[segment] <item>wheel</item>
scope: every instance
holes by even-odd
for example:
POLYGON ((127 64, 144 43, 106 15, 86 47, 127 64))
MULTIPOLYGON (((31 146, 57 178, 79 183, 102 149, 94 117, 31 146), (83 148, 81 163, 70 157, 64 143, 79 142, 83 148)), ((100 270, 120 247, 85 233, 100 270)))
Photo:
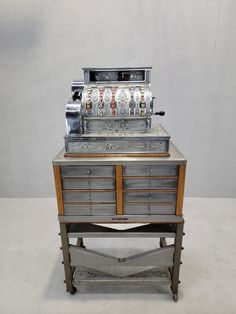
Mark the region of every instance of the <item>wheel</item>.
POLYGON ((178 295, 179 294, 175 293, 173 294, 172 295, 173 299, 176 303, 178 300, 178 295))
POLYGON ((69 291, 71 295, 73 295, 77 292, 77 288, 74 286, 72 286, 72 291, 69 291))

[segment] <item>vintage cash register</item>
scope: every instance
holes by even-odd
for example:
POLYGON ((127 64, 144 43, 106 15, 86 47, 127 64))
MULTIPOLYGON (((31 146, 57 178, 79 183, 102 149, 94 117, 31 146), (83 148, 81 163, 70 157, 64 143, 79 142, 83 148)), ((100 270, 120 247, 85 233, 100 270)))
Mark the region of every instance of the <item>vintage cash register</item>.
POLYGON ((165 115, 163 111, 153 113, 153 103, 154 99, 150 88, 151 68, 96 69, 92 68, 84 68, 84 81, 74 81, 72 84, 72 97, 66 107, 66 119, 67 133, 65 137, 65 147, 67 156, 78 155, 80 156, 94 154, 101 156, 108 154, 125 154, 128 156, 139 156, 145 154, 156 156, 169 156, 169 136, 163 128, 159 125, 152 128, 151 123, 151 117, 153 114, 160 115, 165 115))
POLYGON ((66 123, 65 147, 53 160, 58 207, 58 213, 67 291, 74 293, 80 284, 101 283, 145 283, 170 284, 173 297, 177 301, 182 237, 184 220, 182 212, 186 163, 186 159, 170 141, 170 136, 160 124, 152 125, 152 115, 164 115, 164 111, 154 112, 154 100, 151 89, 151 67, 139 67, 137 68, 84 68, 84 81, 72 81, 72 96, 66 106, 66 123), (156 237, 160 239, 160 248, 125 258, 118 258, 85 248, 83 241, 85 237, 156 237), (100 223, 122 223, 126 223, 127 229, 123 231, 96 225, 100 223), (128 228, 128 223, 145 223, 143 227, 128 228), (165 241, 168 237, 174 239, 174 244, 170 245, 165 241), (70 243, 70 238, 77 238, 76 246, 70 243))

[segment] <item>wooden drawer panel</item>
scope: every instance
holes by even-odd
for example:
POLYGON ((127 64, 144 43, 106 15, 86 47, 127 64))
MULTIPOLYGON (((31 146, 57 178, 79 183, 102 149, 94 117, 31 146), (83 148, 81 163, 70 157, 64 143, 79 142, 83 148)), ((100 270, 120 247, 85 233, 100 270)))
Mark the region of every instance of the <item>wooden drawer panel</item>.
POLYGON ((124 214, 131 215, 139 215, 154 214, 152 215, 161 214, 168 215, 175 214, 175 206, 176 208, 175 202, 171 203, 135 203, 129 204, 125 203, 124 206, 124 214))
POLYGON ((62 178, 62 188, 65 189, 115 189, 115 179, 113 178, 103 178, 83 177, 72 177, 70 178, 62 178))
POLYGON ((177 188, 178 180, 177 178, 170 178, 172 179, 166 178, 154 178, 151 177, 147 178, 134 178, 124 179, 124 181, 123 185, 124 189, 175 189, 177 188))
POLYGON ((116 211, 116 205, 114 204, 101 204, 97 205, 65 205, 65 215, 79 215, 98 216, 105 215, 103 216, 110 215, 115 215, 116 211))
POLYGON ((123 172, 124 176, 178 176, 178 166, 172 165, 129 165, 122 168, 124 169, 123 172))
POLYGON ((103 177, 110 176, 114 176, 115 172, 115 170, 114 166, 94 166, 90 165, 92 166, 62 166, 61 169, 61 175, 62 177, 66 177, 87 176, 103 177))
POLYGON ((86 191, 81 191, 65 190, 67 191, 63 191, 63 198, 64 202, 98 202, 102 203, 107 202, 115 202, 115 191, 93 191, 93 190, 85 192, 86 191))
POLYGON ((176 198, 177 196, 175 192, 168 193, 160 192, 141 192, 143 191, 137 192, 124 192, 123 195, 124 202, 151 202, 160 201, 167 202, 172 201, 170 202, 176 201, 176 198))

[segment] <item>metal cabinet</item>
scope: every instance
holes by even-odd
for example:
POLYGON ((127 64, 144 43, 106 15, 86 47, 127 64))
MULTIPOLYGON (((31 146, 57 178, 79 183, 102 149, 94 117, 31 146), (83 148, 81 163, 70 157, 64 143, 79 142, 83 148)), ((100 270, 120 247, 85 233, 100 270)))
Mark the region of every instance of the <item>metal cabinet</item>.
POLYGON ((96 268, 93 278, 95 282, 134 282, 161 283, 168 282, 172 287, 172 292, 175 299, 177 298, 180 259, 183 230, 183 202, 186 160, 173 144, 170 144, 170 157, 124 157, 120 156, 88 158, 80 157, 65 157, 63 150, 54 158, 53 163, 58 206, 58 217, 60 224, 64 266, 65 270, 67 290, 73 294, 74 288, 79 282, 89 283, 93 281, 85 267, 96 268), (90 237, 116 237, 156 237, 160 239, 160 247, 153 251, 148 251, 138 256, 132 256, 125 259, 108 256, 83 247, 83 238, 90 237), (122 233, 110 228, 100 228, 93 223, 148 223, 146 229, 128 229, 122 233), (137 268, 142 266, 151 271, 146 279, 142 279, 137 273, 137 268), (167 246, 165 239, 169 236, 175 239, 173 246, 167 246), (70 237, 76 237, 78 240, 76 245, 70 243, 70 237), (159 267, 165 265, 166 271, 161 272, 159 267), (151 281, 150 274, 159 280, 151 281), (101 281, 98 277, 103 273, 101 281), (112 274, 118 278, 112 279, 112 274))
POLYGON ((178 222, 182 215, 186 161, 182 155, 172 144, 170 147, 170 157, 154 158, 148 157, 132 158, 128 157, 102 158, 72 158, 64 157, 63 151, 53 160, 58 203, 59 216, 69 216, 66 220, 85 222, 96 222, 96 216, 99 216, 99 221, 110 222, 120 221, 137 222, 153 222, 160 219, 167 222, 174 221, 178 222))

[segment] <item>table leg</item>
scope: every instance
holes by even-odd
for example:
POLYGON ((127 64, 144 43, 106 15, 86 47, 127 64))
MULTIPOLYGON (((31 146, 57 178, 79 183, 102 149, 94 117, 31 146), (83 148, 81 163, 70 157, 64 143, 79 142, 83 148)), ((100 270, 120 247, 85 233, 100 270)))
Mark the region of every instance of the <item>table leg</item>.
POLYGON ((177 302, 178 300, 178 292, 179 276, 181 257, 182 244, 183 234, 183 229, 184 225, 183 223, 181 224, 177 224, 176 229, 175 245, 174 262, 172 269, 172 284, 171 288, 173 296, 174 301, 177 302))
POLYGON ((69 239, 67 233, 67 228, 66 223, 60 223, 60 231, 62 247, 63 259, 64 269, 65 275, 65 279, 66 287, 67 291, 73 294, 76 292, 76 288, 74 287, 72 283, 73 277, 73 271, 71 266, 70 265, 69 245, 69 239))

